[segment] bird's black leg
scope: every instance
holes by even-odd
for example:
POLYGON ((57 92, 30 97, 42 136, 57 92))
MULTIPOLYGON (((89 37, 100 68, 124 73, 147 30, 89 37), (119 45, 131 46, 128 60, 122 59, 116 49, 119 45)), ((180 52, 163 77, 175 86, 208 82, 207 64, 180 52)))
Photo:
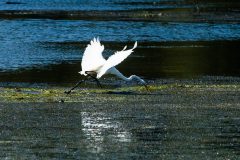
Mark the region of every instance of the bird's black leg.
POLYGON ((86 81, 89 77, 95 80, 97 84, 101 89, 102 87, 102 86, 97 78, 90 74, 92 73, 96 73, 94 72, 88 71, 84 72, 87 74, 87 77, 82 80, 81 80, 77 83, 75 83, 77 84, 68 91, 66 91, 63 93, 70 94, 72 90, 73 90, 77 87, 82 83, 86 81))
POLYGON ((97 78, 90 74, 92 73, 96 73, 94 72, 88 71, 84 72, 90 77, 95 80, 98 86, 98 87, 102 88, 102 86, 97 78))
POLYGON ((143 86, 147 89, 145 90, 150 91, 149 86, 147 84, 143 84, 143 86))
POLYGON ((85 78, 82 80, 81 80, 77 83, 75 83, 77 84, 68 91, 66 91, 63 93, 70 94, 72 90, 73 90, 82 83, 87 80, 87 77, 85 78))

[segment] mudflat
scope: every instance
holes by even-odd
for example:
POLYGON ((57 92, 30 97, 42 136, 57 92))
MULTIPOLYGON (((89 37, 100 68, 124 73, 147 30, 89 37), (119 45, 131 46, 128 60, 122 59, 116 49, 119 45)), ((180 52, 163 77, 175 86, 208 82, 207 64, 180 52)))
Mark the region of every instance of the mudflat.
POLYGON ((1 101, 0 105, 1 135, 0 139, 1 157, 13 158, 42 158, 73 159, 86 158, 90 159, 101 158, 105 159, 120 158, 127 159, 131 158, 142 159, 148 158, 155 159, 171 159, 175 158, 182 159, 203 159, 203 157, 209 159, 235 159, 239 157, 240 131, 240 121, 239 117, 240 113, 240 82, 238 78, 224 78, 218 77, 212 78, 186 80, 163 79, 149 84, 150 91, 146 91, 144 87, 127 85, 116 88, 107 88, 103 89, 91 88, 80 88, 68 95, 62 93, 69 88, 52 86, 46 87, 19 87, 9 86, 0 88, 1 92, 0 97, 1 101))

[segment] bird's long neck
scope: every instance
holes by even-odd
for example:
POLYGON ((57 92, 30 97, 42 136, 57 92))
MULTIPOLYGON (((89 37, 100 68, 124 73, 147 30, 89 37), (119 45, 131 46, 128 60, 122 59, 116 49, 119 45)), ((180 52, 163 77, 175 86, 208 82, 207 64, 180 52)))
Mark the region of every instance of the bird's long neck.
POLYGON ((125 76, 114 67, 113 69, 112 67, 111 74, 113 74, 122 79, 126 81, 131 81, 132 78, 130 77, 132 76, 128 77, 125 76))
POLYGON ((139 77, 135 75, 130 75, 132 76, 128 77, 125 76, 121 73, 114 67, 113 68, 112 67, 110 71, 109 69, 109 73, 113 74, 122 79, 126 81, 132 81, 134 79, 138 80, 141 84, 145 86, 145 87, 149 92, 149 89, 145 81, 139 77))
POLYGON ((133 81, 131 80, 135 79, 142 83, 144 83, 146 82, 139 77, 135 75, 132 75, 129 77, 124 76, 123 74, 116 69, 114 72, 115 75, 122 79, 126 81, 133 81))
POLYGON ((119 72, 117 75, 118 77, 126 81, 131 81, 132 80, 131 76, 129 77, 124 76, 123 74, 119 72))

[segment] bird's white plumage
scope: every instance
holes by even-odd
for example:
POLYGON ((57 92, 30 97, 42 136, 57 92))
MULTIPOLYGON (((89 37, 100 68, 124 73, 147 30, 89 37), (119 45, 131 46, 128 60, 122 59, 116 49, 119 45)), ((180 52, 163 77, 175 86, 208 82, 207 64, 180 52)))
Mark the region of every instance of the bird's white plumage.
MULTIPOLYGON (((131 75, 130 77, 126 77, 120 72, 115 68, 115 66, 122 62, 125 59, 130 55, 137 46, 137 42, 135 42, 134 46, 132 49, 126 50, 127 46, 124 47, 123 50, 115 52, 115 53, 106 60, 104 58, 102 55, 103 49, 104 51, 104 46, 100 43, 99 39, 94 38, 86 48, 84 52, 81 65, 82 67, 82 71, 78 72, 81 74, 85 76, 93 78, 97 83, 101 88, 101 86, 100 82, 95 78, 101 78, 104 74, 112 74, 126 81, 138 80, 139 82, 145 86, 148 91, 148 89, 145 81, 139 77, 135 75, 131 75), (91 73, 87 73, 89 72, 93 72, 97 73, 97 77, 92 76, 91 73)), ((64 92, 68 94, 80 84, 85 81, 87 80, 85 79, 80 81, 75 85, 75 86, 68 91, 64 92)))
POLYGON ((135 42, 134 46, 132 49, 126 50, 127 46, 124 47, 123 50, 115 52, 115 53, 106 60, 104 58, 102 55, 103 49, 104 51, 104 46, 100 43, 99 39, 94 38, 87 47, 83 55, 82 62, 82 71, 78 73, 87 76, 86 71, 92 71, 97 73, 97 77, 98 79, 102 77, 105 74, 110 73, 108 74, 113 74, 126 81, 131 81, 134 79, 136 79, 143 84, 145 84, 145 81, 140 78, 140 77, 133 75, 127 78, 116 69, 115 66, 122 62, 125 59, 130 55, 137 46, 137 42, 135 42))
POLYGON ((101 68, 98 74, 97 73, 97 78, 99 78, 104 74, 106 73, 109 68, 110 70, 110 68, 115 66, 119 64, 130 55, 137 46, 137 42, 135 42, 134 47, 132 49, 126 50, 125 51, 126 47, 126 45, 122 51, 118 51, 107 59, 107 60, 103 66, 102 68, 101 66, 101 68))
POLYGON ((109 69, 119 64, 120 63, 130 55, 137 46, 137 42, 135 42, 134 46, 132 49, 126 50, 127 46, 124 47, 122 51, 118 51, 116 52, 106 60, 104 58, 102 55, 102 53, 104 49, 104 45, 101 44, 98 38, 94 38, 94 39, 90 41, 90 43, 86 48, 83 55, 82 62, 82 71, 80 72, 79 73, 83 75, 86 75, 85 71, 93 71, 97 73, 97 78, 103 77, 101 76, 105 74, 106 74, 109 69))
POLYGON ((102 46, 98 38, 94 38, 86 48, 84 52, 81 65, 82 67, 82 71, 80 73, 86 76, 85 71, 96 71, 100 69, 105 63, 106 60, 103 58, 102 53, 104 49, 104 48, 103 44, 102 46))

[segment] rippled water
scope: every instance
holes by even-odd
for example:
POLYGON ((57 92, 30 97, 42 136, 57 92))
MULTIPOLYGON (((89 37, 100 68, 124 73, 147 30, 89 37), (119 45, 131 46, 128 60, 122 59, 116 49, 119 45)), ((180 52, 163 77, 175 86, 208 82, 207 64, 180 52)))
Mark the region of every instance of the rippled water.
MULTIPOLYGON (((137 74, 147 80, 172 77, 179 78, 191 78, 201 76, 240 76, 240 22, 240 3, 233 0, 204 0, 200 1, 190 0, 161 0, 157 1, 147 0, 99 0, 95 1, 83 0, 2 0, 0 4, 0 77, 1 85, 5 87, 8 82, 26 82, 39 87, 40 82, 60 85, 72 84, 82 77, 76 72, 81 70, 81 59, 85 48, 91 39, 98 36, 105 46, 104 56, 107 57, 127 44, 129 48, 138 40, 138 47, 133 54, 117 67, 124 75, 137 74), (115 18, 109 18, 110 14, 114 14, 115 18)), ((115 97, 125 100, 133 99, 136 103, 103 103, 110 95, 106 95, 100 100, 96 99, 94 102, 61 104, 54 103, 30 104, 0 104, 0 124, 1 128, 0 141, 0 157, 6 159, 111 159, 116 157, 124 159, 236 159, 240 156, 239 147, 239 95, 237 91, 224 93, 220 92, 202 92, 192 93, 188 92, 177 94, 175 90, 172 94, 163 93, 156 95, 141 95, 146 98, 140 102, 135 95, 119 95, 115 97)), ((231 82, 231 78, 227 80, 223 80, 223 84, 231 82)), ((83 96, 96 96, 100 96, 95 94, 88 94, 83 96)), ((213 82, 209 79, 211 83, 219 82, 219 78, 213 82)), ((169 82, 165 78, 161 83, 169 82)), ((238 80, 237 79, 233 81, 234 85, 238 80)))
POLYGON ((46 1, 23 0, 9 1, 5 0, 0 2, 0 18, 0 69, 1 81, 58 82, 72 82, 79 78, 76 74, 81 69, 80 66, 82 55, 86 46, 93 37, 100 37, 106 49, 104 55, 106 58, 127 44, 128 46, 132 46, 135 40, 139 45, 135 53, 131 55, 128 59, 118 66, 124 74, 129 74, 134 73, 149 79, 163 77, 192 77, 201 75, 240 76, 238 58, 240 31, 238 8, 239 4, 232 1, 221 0, 221 2, 217 2, 213 0, 201 2, 181 0, 182 1, 137 1, 133 0, 129 1, 121 1, 111 0, 97 1, 93 3, 89 1, 72 0, 68 1, 58 0, 46 1), (76 14, 72 11, 88 11, 84 14, 92 14, 98 18, 77 17, 76 21, 68 17, 62 18, 56 10, 61 11, 67 11, 63 14, 69 15, 76 14), (106 10, 115 11, 114 14, 127 9, 130 12, 123 12, 122 15, 115 15, 116 19, 101 19, 101 16, 107 17, 108 12, 106 10), (164 17, 155 21, 151 20, 151 11, 155 11, 158 17, 164 17), (146 18, 138 20, 133 18, 121 19, 120 16, 131 17, 138 15, 146 18), (51 14, 54 14, 56 19, 49 19, 51 14), (180 17, 185 17, 186 22, 180 17), (212 21, 207 21, 209 16, 212 21), (218 17, 223 17, 221 22, 218 17), (30 9, 30 13, 24 12, 30 9), (175 19, 180 19, 175 21, 174 16, 178 16, 175 19), (20 13, 22 17, 17 17, 20 13), (21 79, 13 77, 23 77, 21 79), (96 10, 101 11, 95 13, 96 10), (8 12, 10 10, 15 12, 8 12))
POLYGON ((154 8, 162 8, 173 7, 178 4, 185 4, 185 6, 191 6, 192 4, 188 2, 184 2, 184 0, 176 1, 172 1, 172 3, 167 3, 163 0, 159 0, 158 2, 151 0, 140 1, 136 0, 120 0, 122 1, 116 0, 98 0, 94 1, 94 3, 88 0, 67 0, 69 1, 61 0, 36 0, 38 1, 32 0, 2 0, 0 3, 0 10, 7 9, 7 10, 26 9, 24 10, 32 9, 36 10, 37 9, 45 9, 52 10, 56 9, 67 10, 126 10, 133 9, 154 8), (12 4, 10 4, 6 2, 10 2, 12 4))
MULTIPOLYGON (((1 128, 0 147, 1 151, 0 156, 2 158, 17 159, 21 158, 28 159, 97 159, 110 159, 114 158, 127 159, 205 159, 236 159, 239 155, 239 109, 219 107, 221 103, 209 105, 212 107, 202 106, 194 104, 195 107, 189 107, 182 104, 175 105, 176 99, 172 101, 165 99, 165 103, 146 107, 142 103, 137 106, 126 104, 121 107, 122 104, 114 104, 114 108, 111 104, 100 105, 102 104, 86 106, 80 103, 74 104, 48 104, 44 103, 40 104, 18 104, 0 105, 1 111, 1 128)), ((232 96, 228 95, 229 99, 232 96)))
POLYGON ((75 42, 90 41, 94 37, 99 36, 102 41, 113 41, 117 42, 122 41, 159 41, 193 41, 230 40, 238 40, 240 36, 240 29, 239 24, 220 24, 198 23, 176 23, 146 22, 111 21, 89 21, 59 20, 2 20, 0 23, 1 26, 0 31, 0 40, 3 42, 59 42, 71 41, 75 42))
POLYGON ((205 6, 209 8, 214 8, 216 5, 223 10, 225 7, 229 7, 231 11, 234 7, 234 10, 238 9, 239 3, 234 0, 204 0, 200 1, 190 0, 137 0, 95 0, 94 3, 88 0, 67 0, 69 1, 61 0, 6 0, 2 0, 0 3, 0 10, 37 10, 41 9, 54 10, 123 10, 144 9, 175 8, 185 8, 200 7, 205 6))
MULTIPOLYGON (((93 37, 99 36, 106 46, 105 57, 107 57, 116 51, 121 49, 126 44, 131 47, 135 41, 139 41, 139 47, 133 55, 129 58, 129 62, 119 66, 126 73, 135 73, 145 77, 151 78, 156 77, 191 75, 216 75, 239 75, 238 55, 238 42, 240 35, 240 31, 239 24, 222 24, 216 23, 212 24, 206 23, 171 23, 149 22, 108 21, 58 20, 0 20, 0 39, 0 51, 0 72, 4 75, 10 71, 19 73, 32 71, 31 76, 39 69, 47 73, 51 66, 56 65, 54 72, 63 72, 62 77, 67 81, 64 77, 66 73, 62 70, 66 70, 72 74, 73 79, 69 81, 75 81, 74 76, 80 69, 80 63, 83 52, 86 46, 93 37), (144 61, 149 62, 145 68, 140 64, 144 61), (214 68, 216 66, 220 69, 206 70, 209 68, 214 68), (214 55, 219 61, 214 61, 214 55), (193 69, 187 69, 194 64, 193 69), (196 58, 201 58, 204 62, 200 61, 196 58), (201 43, 201 41, 205 41, 210 43, 201 43), (70 64, 75 64, 73 69, 70 64), (223 49, 218 51, 219 47, 223 49)), ((36 81, 49 81, 47 74, 42 74, 36 81)), ((7 79, 16 81, 12 78, 2 76, 3 82, 7 79)), ((58 82, 56 79, 52 81, 58 82)))

